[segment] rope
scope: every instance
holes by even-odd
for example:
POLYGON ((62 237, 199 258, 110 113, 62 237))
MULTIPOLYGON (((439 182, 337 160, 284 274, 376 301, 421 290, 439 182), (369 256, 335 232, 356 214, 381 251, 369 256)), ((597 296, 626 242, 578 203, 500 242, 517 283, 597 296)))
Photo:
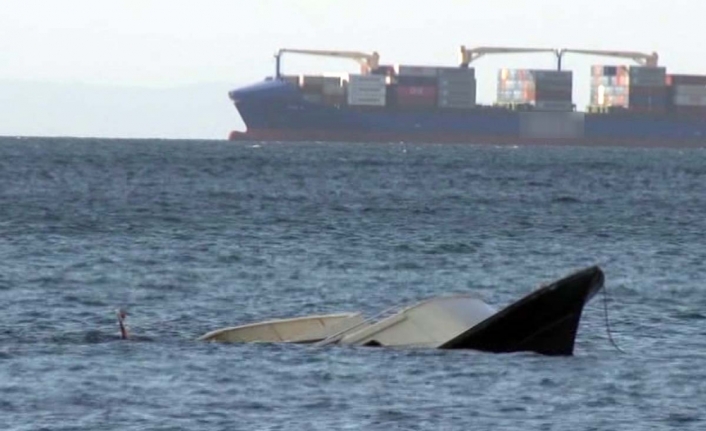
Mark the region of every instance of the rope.
POLYGON ((608 314, 607 293, 607 288, 604 286, 602 290, 603 292, 604 314, 605 321, 607 334, 609 341, 614 348, 618 351, 622 353, 627 353, 623 349, 618 346, 613 337, 608 314))

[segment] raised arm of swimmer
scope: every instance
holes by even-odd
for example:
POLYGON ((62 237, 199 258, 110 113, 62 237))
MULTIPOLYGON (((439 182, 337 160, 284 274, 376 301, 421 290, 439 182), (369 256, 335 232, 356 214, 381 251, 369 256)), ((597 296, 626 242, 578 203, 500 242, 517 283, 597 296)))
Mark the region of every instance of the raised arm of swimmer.
POLYGON ((124 339, 128 339, 129 335, 125 325, 124 320, 126 319, 127 315, 125 311, 121 309, 118 309, 117 312, 118 321, 121 335, 121 339, 126 340, 124 339))

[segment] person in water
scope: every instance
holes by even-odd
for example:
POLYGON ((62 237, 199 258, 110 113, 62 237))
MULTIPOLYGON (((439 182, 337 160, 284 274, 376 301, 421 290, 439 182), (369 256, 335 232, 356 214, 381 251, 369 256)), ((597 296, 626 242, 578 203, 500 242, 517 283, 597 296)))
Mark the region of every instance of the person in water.
POLYGON ((119 325, 121 335, 121 339, 124 339, 122 340, 128 339, 129 335, 124 322, 127 316, 127 314, 124 310, 120 309, 117 309, 117 314, 119 325))

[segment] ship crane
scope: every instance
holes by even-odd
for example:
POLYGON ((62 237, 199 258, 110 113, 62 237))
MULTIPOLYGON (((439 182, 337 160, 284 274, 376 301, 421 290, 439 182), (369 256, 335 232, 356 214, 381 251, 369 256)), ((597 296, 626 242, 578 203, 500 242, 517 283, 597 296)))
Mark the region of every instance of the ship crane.
POLYGON ((276 76, 278 79, 281 75, 280 71, 281 59, 282 54, 287 53, 321 56, 337 58, 346 58, 354 60, 360 64, 361 68, 361 73, 367 74, 379 66, 379 55, 376 51, 371 54, 354 51, 321 50, 295 49, 282 48, 275 54, 276 64, 276 76))
POLYGON ((633 51, 603 50, 571 49, 529 48, 507 47, 480 47, 469 49, 461 45, 461 67, 468 67, 470 63, 487 54, 533 53, 553 53, 557 58, 557 70, 562 70, 562 64, 563 56, 568 53, 624 58, 635 61, 638 65, 649 67, 657 67, 659 55, 655 52, 651 53, 645 53, 633 51))
POLYGON ((460 51, 460 60, 461 58, 460 66, 466 68, 468 67, 470 63, 487 54, 499 54, 522 53, 553 53, 559 57, 559 50, 548 48, 534 48, 512 47, 486 47, 466 48, 465 46, 461 46, 460 51))
POLYGON ((645 53, 630 51, 598 50, 572 49, 561 49, 557 51, 558 62, 558 66, 561 70, 561 61, 564 54, 569 53, 592 55, 608 57, 614 57, 631 59, 641 66, 652 67, 658 67, 658 60, 659 56, 656 52, 650 53, 645 53))

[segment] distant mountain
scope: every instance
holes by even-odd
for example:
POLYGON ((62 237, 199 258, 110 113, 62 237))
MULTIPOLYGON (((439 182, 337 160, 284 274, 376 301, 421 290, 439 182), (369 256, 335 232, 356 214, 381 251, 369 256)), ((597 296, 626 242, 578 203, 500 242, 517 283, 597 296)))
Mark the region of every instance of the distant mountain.
POLYGON ((153 88, 62 83, 9 81, 0 81, 0 136, 67 136, 90 137, 147 138, 225 139, 231 129, 243 130, 244 126, 227 95, 228 91, 238 85, 226 83, 207 83, 168 88, 153 88))

